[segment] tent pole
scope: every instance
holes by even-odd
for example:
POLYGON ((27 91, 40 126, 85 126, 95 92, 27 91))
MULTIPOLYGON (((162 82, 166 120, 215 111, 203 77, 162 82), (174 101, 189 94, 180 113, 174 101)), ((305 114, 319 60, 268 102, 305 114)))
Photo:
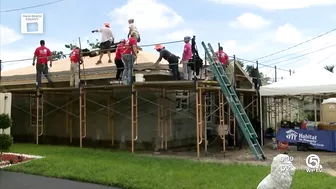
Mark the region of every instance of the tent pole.
POLYGON ((263 120, 263 114, 262 101, 262 97, 259 93, 259 97, 260 103, 259 102, 260 109, 259 107, 260 111, 260 125, 261 129, 260 133, 261 131, 260 135, 261 139, 261 144, 260 144, 263 148, 264 144, 263 138, 264 133, 263 120))

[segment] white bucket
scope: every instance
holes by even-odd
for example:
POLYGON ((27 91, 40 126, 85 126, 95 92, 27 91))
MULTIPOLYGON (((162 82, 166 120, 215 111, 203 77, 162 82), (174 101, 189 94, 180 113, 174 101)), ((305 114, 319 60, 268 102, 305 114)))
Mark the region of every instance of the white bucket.
POLYGON ((143 74, 135 74, 135 82, 144 82, 145 81, 144 76, 143 74))

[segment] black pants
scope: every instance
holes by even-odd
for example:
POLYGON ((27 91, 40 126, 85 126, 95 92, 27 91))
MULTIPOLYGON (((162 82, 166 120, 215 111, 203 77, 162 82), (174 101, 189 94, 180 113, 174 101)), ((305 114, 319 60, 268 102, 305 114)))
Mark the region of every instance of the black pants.
POLYGON ((117 80, 121 80, 122 78, 122 74, 124 70, 124 64, 121 59, 116 59, 116 58, 114 59, 116 66, 117 70, 116 74, 116 78, 117 80))
POLYGON ((43 64, 37 63, 36 66, 36 83, 37 87, 41 87, 41 80, 42 75, 44 75, 48 81, 49 84, 52 84, 53 83, 51 79, 50 75, 48 71, 48 66, 47 64, 43 64))
POLYGON ((169 57, 167 61, 169 62, 169 67, 171 70, 173 75, 173 79, 176 80, 181 80, 180 75, 178 68, 178 64, 179 62, 178 57, 174 56, 170 56, 172 57, 169 57))
POLYGON ((195 71, 196 76, 199 76, 200 70, 200 69, 202 66, 202 59, 192 59, 190 60, 189 61, 188 66, 192 67, 191 68, 191 70, 195 71))

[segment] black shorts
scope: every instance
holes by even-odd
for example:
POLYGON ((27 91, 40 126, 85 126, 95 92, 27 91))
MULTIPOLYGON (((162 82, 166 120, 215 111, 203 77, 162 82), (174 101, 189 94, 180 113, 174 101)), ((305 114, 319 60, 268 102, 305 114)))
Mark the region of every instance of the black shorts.
POLYGON ((106 50, 111 49, 111 42, 109 41, 104 41, 106 42, 101 42, 100 45, 100 49, 102 50, 106 50))

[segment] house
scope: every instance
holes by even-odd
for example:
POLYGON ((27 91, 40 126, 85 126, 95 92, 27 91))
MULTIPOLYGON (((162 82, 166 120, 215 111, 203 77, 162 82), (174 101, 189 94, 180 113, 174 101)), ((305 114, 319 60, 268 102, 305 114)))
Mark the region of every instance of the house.
MULTIPOLYGON (((109 81, 115 77, 116 65, 107 63, 107 56, 103 56, 103 64, 96 65, 99 56, 91 57, 85 57, 81 73, 81 79, 84 85, 85 97, 80 98, 80 89, 69 87, 69 73, 70 65, 68 58, 55 61, 50 69, 52 79, 55 83, 55 88, 41 88, 41 98, 36 97, 35 76, 35 66, 6 71, 2 73, 1 88, 2 92, 11 92, 13 96, 12 112, 13 126, 11 132, 16 141, 25 142, 68 144, 78 145, 79 141, 85 146, 92 146, 109 147, 113 146, 120 147, 128 146, 135 140, 134 149, 152 149, 169 148, 196 145, 196 106, 195 95, 197 91, 194 81, 171 81, 172 77, 168 67, 167 62, 163 61, 157 68, 152 67, 157 59, 157 54, 141 51, 134 67, 134 72, 144 74, 145 82, 141 83, 135 82, 133 86, 117 85, 110 85, 109 81), (79 105, 79 99, 85 98, 85 104, 79 105), (134 131, 130 131, 133 125, 134 131)), ((202 95, 207 96, 205 117, 206 127, 217 129, 219 123, 218 116, 218 94, 221 93, 217 84, 209 84, 205 83, 202 95)), ((245 105, 250 105, 246 109, 250 112, 257 112, 258 106, 251 106, 251 101, 255 98, 256 92, 249 77, 239 65, 232 63, 234 75, 240 86, 236 88, 245 105)), ((228 124, 228 116, 225 123, 228 124)), ((231 130, 237 130, 231 126, 231 130)))

